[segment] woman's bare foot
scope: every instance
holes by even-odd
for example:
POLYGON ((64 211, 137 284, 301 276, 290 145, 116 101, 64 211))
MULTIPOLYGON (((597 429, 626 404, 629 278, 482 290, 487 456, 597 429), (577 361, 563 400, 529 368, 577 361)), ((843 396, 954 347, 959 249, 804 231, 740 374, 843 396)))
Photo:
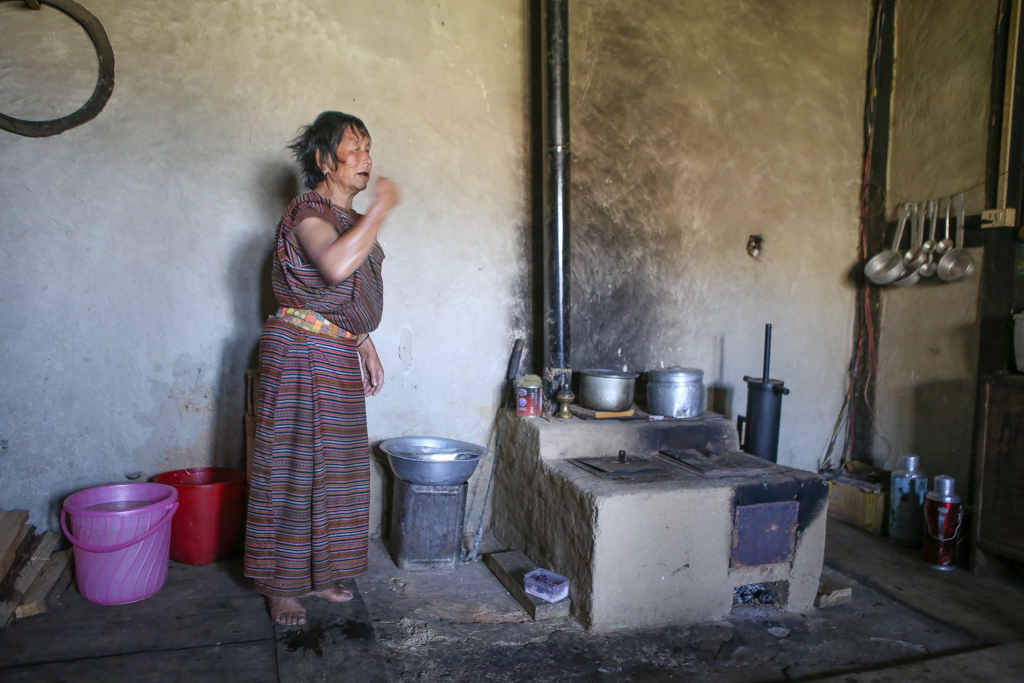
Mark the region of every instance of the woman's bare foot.
POLYGON ((308 596, 317 597, 332 602, 344 602, 352 600, 353 596, 350 590, 340 586, 336 585, 331 588, 320 591, 313 591, 308 596))
POLYGON ((282 626, 300 626, 306 623, 306 613, 304 608, 296 598, 283 598, 266 596, 267 601, 270 614, 275 624, 282 626))

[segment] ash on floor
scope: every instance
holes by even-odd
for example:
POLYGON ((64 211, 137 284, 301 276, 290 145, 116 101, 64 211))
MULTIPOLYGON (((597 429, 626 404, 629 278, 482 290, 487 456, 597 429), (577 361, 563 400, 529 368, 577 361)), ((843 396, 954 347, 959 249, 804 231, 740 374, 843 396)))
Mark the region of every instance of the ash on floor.
MULTIPOLYGON (((452 570, 426 573, 397 570, 378 541, 373 550, 370 573, 356 580, 373 621, 389 672, 396 682, 560 681, 752 681, 786 680, 860 670, 978 646, 980 641, 903 606, 875 590, 857 584, 851 604, 793 615, 766 605, 738 606, 727 620, 691 627, 595 634, 584 631, 570 619, 532 622, 480 562, 452 570)), ((850 578, 826 568, 822 580, 845 585, 855 584, 850 578)))

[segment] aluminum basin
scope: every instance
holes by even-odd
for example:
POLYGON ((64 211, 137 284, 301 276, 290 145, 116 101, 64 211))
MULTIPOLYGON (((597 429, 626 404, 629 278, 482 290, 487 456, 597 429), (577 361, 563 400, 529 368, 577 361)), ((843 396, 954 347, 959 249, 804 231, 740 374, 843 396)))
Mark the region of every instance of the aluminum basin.
POLYGON ((387 454, 390 465, 396 477, 413 484, 432 486, 460 485, 468 481, 475 470, 479 461, 487 452, 486 448, 470 443, 435 437, 402 437, 385 440, 380 444, 382 449, 387 454))

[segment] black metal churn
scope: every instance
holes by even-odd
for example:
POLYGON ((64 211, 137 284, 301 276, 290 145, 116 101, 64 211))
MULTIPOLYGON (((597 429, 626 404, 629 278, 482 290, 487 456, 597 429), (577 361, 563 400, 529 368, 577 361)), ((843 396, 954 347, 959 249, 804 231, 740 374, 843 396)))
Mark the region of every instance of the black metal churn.
POLYGON ((781 380, 769 379, 772 325, 768 323, 765 327, 765 335, 762 378, 744 376, 744 380, 747 384, 747 399, 746 416, 738 416, 737 425, 739 431, 742 450, 746 452, 771 462, 777 462, 781 416, 782 396, 791 393, 781 380))

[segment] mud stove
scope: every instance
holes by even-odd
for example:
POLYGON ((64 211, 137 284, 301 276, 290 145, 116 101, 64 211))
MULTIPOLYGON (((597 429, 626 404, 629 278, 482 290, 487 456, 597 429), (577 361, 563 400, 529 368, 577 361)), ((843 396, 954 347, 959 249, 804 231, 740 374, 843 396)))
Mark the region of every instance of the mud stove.
POLYGON ((697 419, 660 421, 546 420, 510 417, 497 466, 492 530, 508 547, 521 549, 540 565, 571 578, 572 612, 586 628, 607 629, 693 623, 718 618, 731 612, 736 589, 755 584, 773 584, 784 610, 801 611, 810 606, 817 591, 824 551, 827 485, 817 474, 777 465, 740 453, 734 425, 723 417, 709 412, 697 419))

